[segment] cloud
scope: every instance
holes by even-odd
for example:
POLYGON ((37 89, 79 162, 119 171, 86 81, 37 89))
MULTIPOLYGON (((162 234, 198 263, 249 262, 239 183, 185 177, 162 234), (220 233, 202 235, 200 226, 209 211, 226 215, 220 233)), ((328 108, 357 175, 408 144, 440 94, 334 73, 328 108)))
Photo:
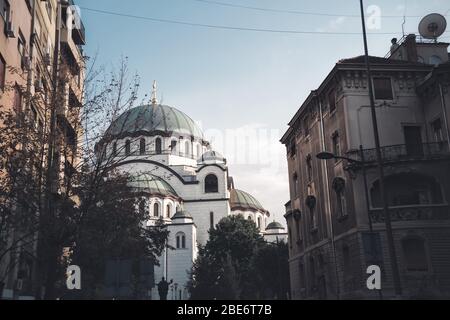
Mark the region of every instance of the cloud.
POLYGON ((213 148, 223 154, 227 159, 229 166, 229 174, 233 177, 236 188, 241 189, 251 194, 257 198, 265 208, 271 212, 271 218, 284 224, 284 205, 289 199, 288 175, 287 171, 286 152, 284 147, 279 141, 281 134, 280 129, 273 129, 262 123, 251 123, 240 127, 221 130, 216 129, 212 130, 206 130, 205 135, 212 144, 213 148))

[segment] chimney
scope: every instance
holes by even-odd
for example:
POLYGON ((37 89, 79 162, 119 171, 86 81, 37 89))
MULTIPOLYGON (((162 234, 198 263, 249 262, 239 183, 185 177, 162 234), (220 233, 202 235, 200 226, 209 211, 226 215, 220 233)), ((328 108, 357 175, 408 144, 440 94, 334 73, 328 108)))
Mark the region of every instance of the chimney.
POLYGON ((416 42, 416 35, 414 34, 409 34, 406 38, 404 44, 404 45, 406 48, 406 50, 407 60, 411 62, 417 62, 418 60, 418 56, 416 42))

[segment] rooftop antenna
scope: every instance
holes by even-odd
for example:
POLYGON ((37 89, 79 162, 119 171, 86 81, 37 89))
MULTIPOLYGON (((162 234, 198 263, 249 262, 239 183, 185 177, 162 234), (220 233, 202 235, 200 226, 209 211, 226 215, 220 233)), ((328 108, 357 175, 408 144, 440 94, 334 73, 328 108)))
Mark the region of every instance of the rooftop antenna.
POLYGON ((152 92, 151 99, 151 103, 154 105, 158 104, 157 97, 157 85, 156 80, 153 81, 152 92))
POLYGON ((405 0, 404 5, 404 13, 403 17, 402 30, 402 35, 404 38, 405 34, 405 30, 406 18, 407 4, 406 0, 405 0))
POLYGON ((445 32, 447 25, 446 19, 442 14, 433 13, 424 17, 421 21, 419 25, 419 32, 422 37, 426 39, 433 39, 437 44, 437 39, 445 32))

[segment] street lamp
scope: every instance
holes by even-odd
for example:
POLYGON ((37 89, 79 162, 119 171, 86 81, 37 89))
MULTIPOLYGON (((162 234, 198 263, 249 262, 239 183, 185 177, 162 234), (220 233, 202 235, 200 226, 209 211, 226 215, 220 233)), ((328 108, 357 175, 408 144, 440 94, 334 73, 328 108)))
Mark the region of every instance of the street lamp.
MULTIPOLYGON (((325 160, 325 161, 333 159, 337 160, 340 159, 345 160, 352 164, 355 164, 361 166, 362 170, 363 179, 364 183, 365 199, 367 213, 369 226, 370 240, 370 253, 373 255, 375 248, 375 242, 372 222, 370 214, 370 209, 369 190, 368 186, 366 170, 365 166, 369 163, 365 161, 363 146, 360 146, 360 156, 361 160, 358 160, 343 156, 336 155, 330 152, 321 152, 315 156, 320 160, 325 160)), ((382 294, 380 289, 379 294, 380 299, 382 299, 382 294)))
MULTIPOLYGON (((375 242, 372 222, 370 214, 370 205, 368 184, 367 179, 366 168, 367 162, 365 161, 364 154, 363 146, 361 144, 360 149, 360 156, 361 160, 358 160, 342 156, 339 156, 329 152, 322 152, 316 155, 319 160, 323 160, 340 159, 345 160, 352 164, 360 165, 362 169, 362 174, 364 183, 365 199, 368 221, 369 225, 370 241, 370 252, 372 256, 375 249, 375 242)), ((381 290, 379 290, 379 297, 381 301, 382 297, 383 299, 381 290)))
POLYGON ((390 261, 392 272, 395 292, 396 296, 401 296, 402 292, 400 277, 395 249, 390 215, 384 179, 384 169, 378 127, 375 103, 375 99, 372 85, 373 83, 371 73, 371 67, 368 49, 367 38, 363 0, 360 0, 360 6, 362 27, 365 57, 370 104, 372 123, 374 138, 379 179, 379 183, 384 216, 385 218, 386 232, 388 249, 390 256, 390 261))
POLYGON ((330 160, 332 159, 339 160, 339 159, 348 161, 349 163, 356 164, 361 166, 364 184, 365 197, 366 207, 368 218, 370 234, 373 232, 373 228, 370 213, 369 190, 368 186, 366 170, 365 166, 366 166, 367 162, 365 162, 364 157, 363 147, 360 145, 360 154, 361 160, 358 160, 343 156, 336 155, 330 152, 320 152, 315 156, 320 160, 330 160))

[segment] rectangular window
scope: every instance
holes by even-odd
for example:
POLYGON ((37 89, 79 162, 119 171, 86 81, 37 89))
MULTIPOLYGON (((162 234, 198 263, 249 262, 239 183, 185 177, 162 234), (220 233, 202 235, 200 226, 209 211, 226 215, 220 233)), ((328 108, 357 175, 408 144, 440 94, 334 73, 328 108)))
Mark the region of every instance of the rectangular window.
POLYGON ((294 173, 293 178, 293 190, 294 198, 297 198, 298 196, 298 177, 297 173, 294 173))
POLYGON ((307 118, 305 119, 304 119, 303 123, 304 133, 305 137, 309 136, 310 132, 309 126, 309 122, 307 118))
POLYGON ((345 195, 344 191, 337 193, 337 197, 338 211, 340 217, 344 217, 347 216, 347 205, 345 195))
POLYGON ((438 120, 433 121, 431 125, 433 131, 433 135, 435 140, 435 142, 443 142, 444 140, 444 136, 443 132, 441 119, 436 119, 438 120))
POLYGON ((0 89, 3 90, 4 90, 6 77, 6 63, 2 56, 0 54, 0 89))
POLYGON ((14 89, 14 110, 18 113, 22 111, 22 93, 19 87, 19 86, 16 85, 14 89))
MULTIPOLYGON (((333 148, 333 154, 337 156, 341 156, 341 152, 340 139, 339 135, 336 133, 335 133, 332 138, 333 148)), ((337 158, 336 161, 338 160, 337 158)))
POLYGON ((19 29, 18 46, 18 50, 21 57, 21 68, 23 69, 26 67, 25 62, 26 62, 24 58, 26 55, 26 43, 25 38, 20 30, 19 29))
POLYGON ((419 126, 405 126, 404 129, 405 142, 406 148, 406 152, 408 156, 422 156, 424 153, 422 139, 421 127, 419 126))
POLYGON ((214 212, 210 212, 210 228, 211 230, 214 229, 214 212))
POLYGON ((315 208, 311 208, 309 209, 310 211, 310 221, 312 230, 318 229, 317 228, 317 220, 316 215, 315 208))
POLYGON ((290 150, 290 155, 291 157, 295 157, 297 151, 296 149, 296 145, 294 140, 292 143, 291 141, 290 150))
POLYGON ((378 78, 373 78, 373 83, 375 99, 378 100, 393 100, 393 94, 391 78, 387 77, 378 78))
POLYGON ((297 241, 297 245, 301 245, 300 244, 302 241, 301 228, 300 223, 301 223, 299 219, 297 221, 294 217, 295 228, 296 226, 297 241))
POLYGON ((330 112, 331 114, 336 108, 336 95, 335 91, 331 91, 328 96, 328 97, 330 112))
POLYGON ((313 174, 312 161, 312 157, 309 155, 306 160, 307 166, 307 173, 308 181, 311 182, 312 180, 313 174))

